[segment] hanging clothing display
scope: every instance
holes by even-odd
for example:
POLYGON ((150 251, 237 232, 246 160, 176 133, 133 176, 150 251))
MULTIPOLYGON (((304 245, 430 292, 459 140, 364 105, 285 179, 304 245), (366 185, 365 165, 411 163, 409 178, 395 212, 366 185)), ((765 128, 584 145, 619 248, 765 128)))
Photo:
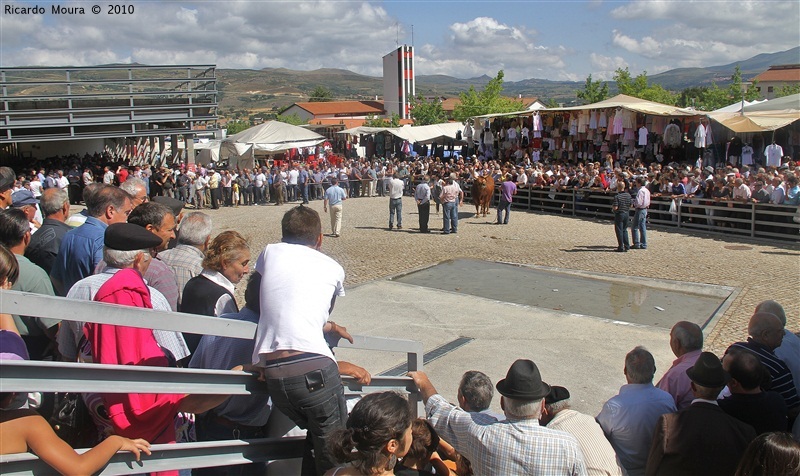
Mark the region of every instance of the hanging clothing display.
POLYGON ((618 108, 614 115, 612 133, 615 134, 621 134, 624 132, 623 119, 624 114, 621 108, 618 108))
POLYGON ((767 146, 764 152, 766 167, 779 167, 781 163, 781 159, 783 156, 783 150, 781 146, 773 142, 773 143, 767 146))
POLYGON ((535 112, 532 117, 532 129, 535 131, 541 131, 542 129, 542 121, 540 116, 538 112, 535 112))
POLYGON ((680 128, 677 124, 672 123, 672 124, 667 125, 664 131, 664 144, 668 147, 674 148, 680 146, 682 139, 682 134, 680 128))
POLYGON ((696 148, 705 148, 706 134, 706 128, 702 124, 698 124, 694 134, 694 139, 695 139, 694 143, 696 148))
POLYGON ((753 155, 754 149, 749 145, 747 144, 742 147, 741 156, 742 165, 753 165, 753 155))
POLYGON ((639 128, 638 133, 638 145, 641 146, 646 146, 648 142, 648 130, 644 125, 639 128))
POLYGON ((599 113, 598 120, 598 127, 602 128, 606 128, 608 124, 607 116, 605 110, 601 110, 599 113))
POLYGON ((596 130, 598 126, 598 112, 593 110, 591 111, 590 112, 590 116, 588 128, 591 130, 596 130))

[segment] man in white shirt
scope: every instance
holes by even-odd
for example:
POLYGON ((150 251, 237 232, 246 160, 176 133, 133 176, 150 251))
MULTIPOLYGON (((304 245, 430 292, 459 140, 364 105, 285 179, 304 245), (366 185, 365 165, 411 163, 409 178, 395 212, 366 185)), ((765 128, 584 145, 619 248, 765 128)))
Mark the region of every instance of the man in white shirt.
POLYGON ((318 213, 309 207, 298 206, 288 211, 282 219, 282 242, 268 245, 256 261, 255 271, 262 275, 259 320, 252 362, 261 367, 274 405, 299 426, 308 430, 306 442, 308 452, 304 452, 302 474, 322 474, 336 464, 324 449, 326 437, 338 428, 344 428, 347 413, 342 383, 336 360, 326 340, 326 332, 337 341, 341 336, 353 342, 346 329, 328 320, 337 297, 344 296, 344 269, 335 261, 319 251, 322 243, 321 223, 318 213), (314 458, 309 457, 313 448, 314 458))
POLYGON ((404 187, 404 182, 399 177, 399 175, 396 171, 392 176, 391 180, 389 183, 389 194, 390 198, 389 207, 389 230, 393 229, 395 214, 397 215, 397 228, 398 230, 402 229, 402 199, 404 187))
POLYGON ((298 172, 297 167, 293 167, 289 170, 287 179, 288 183, 287 194, 287 199, 289 202, 293 202, 297 200, 298 184, 299 170, 298 172))

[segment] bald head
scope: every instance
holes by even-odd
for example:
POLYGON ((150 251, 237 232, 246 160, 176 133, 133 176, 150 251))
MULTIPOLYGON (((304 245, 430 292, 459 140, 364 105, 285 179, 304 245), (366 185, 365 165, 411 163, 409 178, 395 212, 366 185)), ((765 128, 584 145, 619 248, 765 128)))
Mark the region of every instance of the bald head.
POLYGON ((702 349, 703 343, 703 334, 701 328, 697 324, 687 321, 679 321, 673 327, 670 333, 670 345, 674 354, 678 357, 690 352, 702 349))
POLYGON ((786 316, 785 311, 781 304, 773 300, 765 300, 760 303, 756 306, 755 311, 757 313, 763 312, 772 314, 778 318, 781 322, 784 327, 786 326, 786 316))
POLYGON ((765 312, 756 312, 750 319, 748 326, 748 332, 753 340, 773 350, 780 346, 784 334, 783 325, 778 317, 773 314, 765 312))

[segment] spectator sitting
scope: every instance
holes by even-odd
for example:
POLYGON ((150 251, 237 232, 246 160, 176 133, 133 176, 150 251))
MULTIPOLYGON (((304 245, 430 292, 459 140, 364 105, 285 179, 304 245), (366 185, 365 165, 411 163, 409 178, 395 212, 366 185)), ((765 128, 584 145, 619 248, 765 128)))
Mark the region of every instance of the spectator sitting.
MULTIPOLYGON (((154 202, 148 202, 135 207, 128 218, 128 222, 142 227, 159 237, 163 241, 149 251, 151 255, 156 256, 158 252, 167 248, 169 241, 175 237, 176 219, 171 209, 164 205, 154 202)), ((176 276, 168 266, 156 258, 151 261, 144 276, 149 286, 161 292, 170 304, 170 308, 173 312, 177 311, 178 289, 176 276)), ((105 267, 105 263, 101 261, 95 272, 100 273, 105 267)))
POLYGON ((175 274, 178 288, 178 305, 180 305, 183 291, 189 280, 202 272, 203 268, 202 262, 211 239, 212 222, 209 216, 201 212, 193 212, 187 214, 179 223, 177 235, 177 245, 173 248, 164 250, 158 253, 158 259, 168 265, 175 274))
POLYGON ((692 388, 695 398, 690 406, 676 413, 665 414, 660 417, 656 426, 645 472, 649 476, 683 474, 702 474, 710 476, 732 475, 747 445, 757 436, 753 427, 730 416, 720 409, 716 401, 717 397, 729 378, 720 361, 713 353, 703 352, 692 368, 686 371, 692 382, 692 388))
POLYGON ((760 435, 751 442, 742 458, 734 476, 757 476, 790 475, 800 474, 800 442, 791 438, 791 434, 784 432, 774 432, 760 435))
POLYGON ((786 315, 784 309, 778 302, 771 300, 767 300, 758 304, 756 308, 756 312, 766 312, 775 315, 780 321, 784 327, 784 335, 780 345, 774 351, 775 355, 783 361, 791 371, 792 375, 798 395, 800 395, 800 337, 786 328, 786 315))
POLYGON ((469 413, 450 404, 441 396, 423 372, 409 372, 425 401, 428 419, 439 435, 453 444, 454 448, 471 462, 476 474, 560 474, 577 475, 586 473, 585 465, 577 440, 570 434, 540 426, 538 422, 544 406, 544 397, 550 393, 550 386, 543 382, 538 369, 533 361, 520 359, 513 363, 504 379, 497 383, 496 388, 502 396, 501 405, 507 418, 502 421, 480 413, 469 413))
POLYGON ((31 240, 25 251, 25 256, 43 269, 49 274, 52 268, 59 250, 60 244, 65 234, 71 229, 65 222, 70 210, 70 206, 67 193, 56 188, 51 188, 43 191, 40 200, 40 207, 45 218, 37 234, 32 235, 31 240))
POLYGON ((731 348, 723 359, 723 368, 731 377, 727 385, 731 393, 728 397, 718 400, 719 406, 728 414, 754 427, 758 434, 773 431, 786 431, 788 427, 787 411, 785 403, 780 394, 772 391, 762 391, 761 385, 767 386, 771 380, 768 370, 763 366, 755 354, 740 348, 731 348))
POLYGON ((608 400, 596 418, 629 475, 633 476, 644 474, 653 433, 658 419, 661 415, 676 411, 674 400, 670 394, 653 386, 652 381, 656 369, 654 358, 650 352, 640 346, 635 348, 626 355, 624 373, 628 384, 621 387, 619 394, 608 400))
POLYGON ((692 367, 702 351, 703 341, 703 332, 697 324, 686 321, 680 321, 673 326, 670 335, 670 347, 677 358, 673 362, 672 366, 662 377, 656 386, 672 395, 678 410, 690 405, 693 398, 691 390, 691 383, 685 371, 692 367))
POLYGON ((489 377, 480 371, 471 370, 464 373, 458 387, 457 398, 459 405, 464 411, 471 412, 480 412, 494 417, 499 420, 503 420, 505 416, 492 412, 489 408, 493 399, 494 387, 489 377))
POLYGON ((570 408, 570 393, 566 388, 558 386, 552 386, 549 394, 545 399, 545 409, 539 422, 551 429, 563 431, 572 435, 577 439, 584 457, 587 474, 596 476, 605 475, 609 476, 625 474, 619 459, 611 445, 606 438, 602 429, 593 417, 578 412, 570 408))
POLYGON ((367 394, 354 407, 349 417, 345 428, 337 430, 326 442, 328 450, 335 460, 349 465, 326 471, 326 476, 345 476, 362 475, 367 476, 394 470, 398 460, 407 454, 412 444, 412 412, 407 400, 397 393, 391 392, 367 394))
POLYGON ((397 465, 394 469, 394 474, 400 476, 433 476, 434 474, 447 476, 451 473, 442 460, 436 454, 440 439, 429 422, 419 417, 412 422, 412 443, 407 453, 397 465), (435 473, 430 471, 425 468, 435 468, 435 473))
POLYGON ((88 196, 86 204, 89 216, 84 224, 66 233, 63 239, 52 271, 51 278, 58 294, 65 295, 76 282, 93 274, 98 264, 103 258, 103 238, 107 226, 114 223, 125 223, 133 208, 129 195, 115 186, 101 185, 99 189, 88 196))
MULTIPOLYGON (((19 277, 15 281, 12 290, 50 296, 54 295, 53 287, 47 273, 24 256, 25 251, 31 239, 30 227, 26 213, 17 207, 0 211, 0 243, 15 255, 19 271, 19 277)), ((26 316, 13 315, 13 318, 33 360, 42 360, 50 355, 49 347, 58 330, 59 320, 26 316)))
MULTIPOLYGON (((234 297, 235 285, 249 272, 250 251, 246 240, 237 231, 226 231, 219 234, 211 243, 203 260, 203 271, 197 276, 188 281, 183 291, 183 297, 179 312, 211 316, 219 316, 223 314, 240 312, 234 297)), ((196 334, 183 333, 192 353, 199 342, 201 336, 196 334)))
POLYGON ((774 354, 774 350, 781 345, 784 334, 783 324, 776 315, 762 311, 754 313, 748 324, 748 332, 750 336, 746 342, 733 343, 729 348, 736 347, 752 352, 757 355, 772 377, 770 389, 781 394, 786 403, 790 420, 797 416, 800 409, 800 399, 790 370, 784 362, 774 354))
MULTIPOLYGON (((16 392, 0 392, 0 455, 6 455, 32 452, 59 474, 93 474, 101 470, 118 451, 131 451, 139 461, 141 452, 150 455, 150 444, 142 439, 130 439, 116 435, 112 435, 90 450, 78 455, 67 443, 58 437, 48 421, 33 410, 15 407, 16 392)), ((8 314, 0 314, 0 339, 2 351, 0 360, 27 360, 27 352, 24 344, 17 332, 16 326, 8 314)), ((0 289, 9 289, 14 280, 16 262, 12 265, 13 255, 0 245, 0 289)))

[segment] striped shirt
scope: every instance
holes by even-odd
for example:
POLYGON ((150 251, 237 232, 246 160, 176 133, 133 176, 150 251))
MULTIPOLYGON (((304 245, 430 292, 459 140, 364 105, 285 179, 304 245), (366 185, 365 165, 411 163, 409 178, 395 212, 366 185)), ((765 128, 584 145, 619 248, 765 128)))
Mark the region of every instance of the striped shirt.
POLYGON ((571 434, 577 439, 584 457, 588 476, 620 476, 624 473, 621 464, 613 448, 605 436, 602 429, 593 417, 583 414, 571 409, 566 409, 558 412, 548 424, 547 428, 558 430, 571 434))
POLYGON ((164 250, 158 254, 158 259, 169 267, 175 275, 178 292, 177 303, 180 304, 184 287, 189 280, 202 272, 202 262, 204 255, 202 251, 195 246, 184 244, 178 244, 175 248, 164 250))
POLYGON ((632 199, 630 193, 627 191, 623 191, 616 194, 613 200, 614 209, 616 213, 629 213, 630 208, 632 204, 632 199))
POLYGON ((537 419, 507 419, 500 422, 488 414, 467 412, 450 404, 442 396, 437 394, 429 398, 426 404, 428 419, 442 438, 452 444, 455 449, 469 460, 476 475, 509 475, 536 474, 552 476, 561 475, 586 475, 587 473, 580 447, 575 437, 564 432, 540 426, 537 419))
POLYGON ((800 406, 800 401, 791 372, 787 365, 781 359, 777 357, 773 351, 749 337, 747 342, 741 342, 735 343, 730 347, 736 347, 745 349, 757 355, 762 363, 769 371, 772 378, 772 385, 769 390, 777 392, 784 398, 787 408, 790 409, 800 406))

